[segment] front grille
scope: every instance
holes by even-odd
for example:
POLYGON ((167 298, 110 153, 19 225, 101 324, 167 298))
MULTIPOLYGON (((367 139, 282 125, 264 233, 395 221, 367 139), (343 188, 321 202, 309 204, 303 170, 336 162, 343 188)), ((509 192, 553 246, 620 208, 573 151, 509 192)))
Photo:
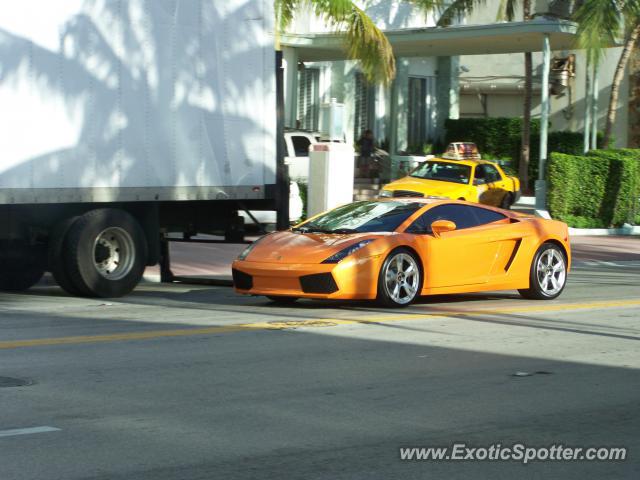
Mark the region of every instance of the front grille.
POLYGON ((413 191, 401 190, 395 190, 393 195, 395 198, 404 197, 404 198, 409 197, 424 197, 424 194, 417 192, 413 191))
POLYGON ((313 274, 300 277, 300 282, 303 293, 331 294, 339 290, 331 273, 321 273, 319 274, 313 274))
POLYGON ((232 269, 232 274, 234 286, 239 289, 246 290, 250 290, 253 286, 253 279, 251 275, 235 269, 232 269))

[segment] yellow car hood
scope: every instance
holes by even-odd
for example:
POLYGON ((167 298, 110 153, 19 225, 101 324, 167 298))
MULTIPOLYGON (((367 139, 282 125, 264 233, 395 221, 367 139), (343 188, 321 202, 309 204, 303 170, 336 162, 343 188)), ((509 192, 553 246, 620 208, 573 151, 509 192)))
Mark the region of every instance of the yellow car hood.
POLYGON ((383 187, 384 190, 403 190, 419 192, 425 195, 452 197, 458 195, 458 193, 464 191, 468 185, 435 180, 429 180, 410 177, 405 177, 395 181, 383 187))

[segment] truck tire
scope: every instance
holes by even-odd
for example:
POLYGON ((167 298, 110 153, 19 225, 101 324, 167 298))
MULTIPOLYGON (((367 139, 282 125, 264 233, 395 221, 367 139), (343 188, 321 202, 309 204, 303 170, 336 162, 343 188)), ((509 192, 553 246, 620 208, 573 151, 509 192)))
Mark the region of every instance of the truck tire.
POLYGON ((147 243, 143 230, 135 218, 125 211, 116 209, 97 209, 82 215, 70 228, 65 241, 65 252, 64 259, 68 276, 72 283, 83 295, 106 298, 121 297, 131 292, 141 280, 147 261, 147 243))
POLYGON ((75 286, 67 272, 67 264, 64 259, 66 250, 65 240, 70 229, 79 218, 78 216, 73 216, 62 221, 57 224, 50 233, 48 247, 48 268, 58 285, 65 291, 71 295, 78 296, 84 294, 79 288, 75 286))
POLYGON ((25 243, 9 242, 11 243, 0 245, 0 291, 17 292, 26 290, 38 283, 43 276, 46 268, 46 252, 44 247, 36 246, 30 246, 25 243))

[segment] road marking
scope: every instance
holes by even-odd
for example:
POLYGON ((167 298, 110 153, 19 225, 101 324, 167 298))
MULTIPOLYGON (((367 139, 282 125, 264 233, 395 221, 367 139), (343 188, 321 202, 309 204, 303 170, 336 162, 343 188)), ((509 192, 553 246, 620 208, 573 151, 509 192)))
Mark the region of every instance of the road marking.
POLYGON ((223 326, 216 326, 200 328, 191 328, 172 330, 159 330, 87 336, 78 336, 21 340, 7 341, 0 342, 0 349, 13 349, 30 347, 98 343, 180 337, 232 333, 247 331, 276 330, 304 327, 328 327, 341 325, 371 324, 410 321, 434 318, 513 314, 525 313, 607 309, 640 306, 640 299, 632 300, 619 300, 582 303, 539 305, 520 307, 505 307, 497 309, 451 310, 440 310, 436 307, 428 306, 417 307, 426 311, 418 313, 397 314, 390 316, 374 316, 369 319, 347 318, 318 318, 287 321, 261 322, 223 326))
POLYGON ((22 435, 34 434, 52 432, 56 431, 60 431, 61 429, 54 427, 44 426, 36 427, 17 429, 4 430, 0 430, 0 437, 6 437, 22 435))

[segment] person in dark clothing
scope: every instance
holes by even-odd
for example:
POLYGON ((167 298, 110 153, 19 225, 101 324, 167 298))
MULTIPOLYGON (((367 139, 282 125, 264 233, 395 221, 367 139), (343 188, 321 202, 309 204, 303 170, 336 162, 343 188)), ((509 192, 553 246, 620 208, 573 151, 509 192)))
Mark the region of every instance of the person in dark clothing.
POLYGON ((373 161, 372 157, 375 149, 375 142, 373 132, 368 128, 363 134, 358 142, 360 147, 359 168, 360 176, 368 178, 370 173, 371 165, 373 161))

